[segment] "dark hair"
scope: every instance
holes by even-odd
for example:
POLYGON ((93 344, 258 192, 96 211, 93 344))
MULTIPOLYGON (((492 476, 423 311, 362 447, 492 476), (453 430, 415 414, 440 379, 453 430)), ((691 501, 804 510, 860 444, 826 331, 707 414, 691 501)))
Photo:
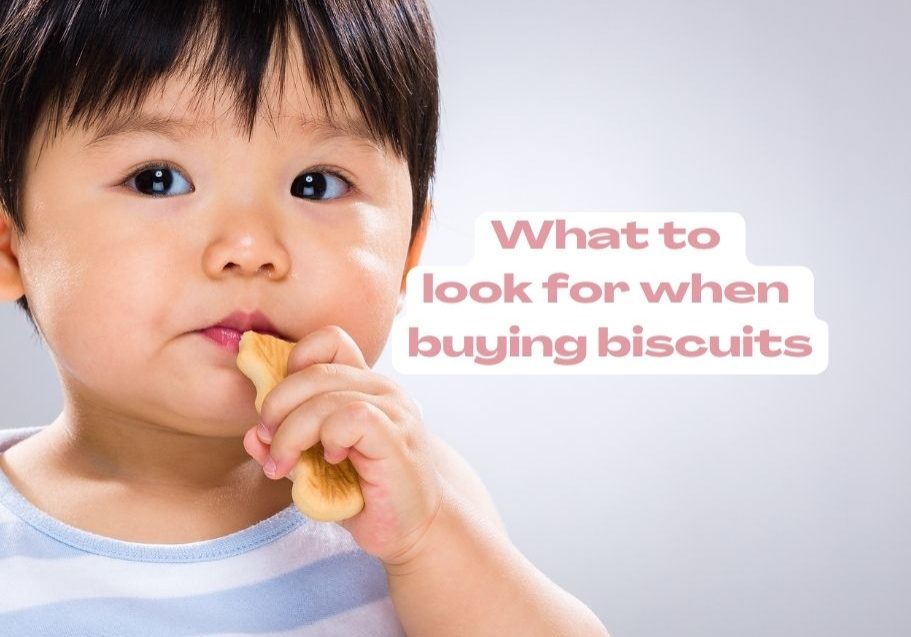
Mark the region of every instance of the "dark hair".
MULTIPOLYGON (((23 237, 26 229, 21 203, 26 151, 45 113, 54 112, 54 131, 66 113, 68 126, 90 123, 126 108, 137 108, 153 86, 174 74, 185 72, 208 48, 208 56, 198 76, 197 89, 219 80, 234 89, 237 111, 243 116, 248 135, 253 133, 262 81, 276 35, 278 39, 279 70, 285 70, 290 28, 296 30, 309 79, 326 113, 333 113, 334 99, 343 97, 345 87, 351 94, 372 138, 407 160, 412 186, 412 244, 421 223, 434 176, 439 114, 439 94, 435 38, 428 8, 423 0, 198 0, 108 0, 101 2, 74 0, 3 0, 0 4, 0 205, 23 237)), ((38 332, 25 295, 16 301, 38 332)))

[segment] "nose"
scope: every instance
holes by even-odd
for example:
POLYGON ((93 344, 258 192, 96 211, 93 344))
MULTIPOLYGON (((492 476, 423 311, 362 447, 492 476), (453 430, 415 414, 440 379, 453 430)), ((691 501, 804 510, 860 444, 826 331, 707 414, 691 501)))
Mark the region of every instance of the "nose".
POLYGON ((240 215, 229 220, 220 215, 220 224, 223 228, 208 245, 204 258, 204 267, 208 275, 213 278, 222 278, 226 276, 257 276, 263 274, 270 280, 280 280, 286 277, 290 268, 290 255, 280 239, 280 233, 277 228, 272 228, 266 220, 254 218, 254 215, 240 215))

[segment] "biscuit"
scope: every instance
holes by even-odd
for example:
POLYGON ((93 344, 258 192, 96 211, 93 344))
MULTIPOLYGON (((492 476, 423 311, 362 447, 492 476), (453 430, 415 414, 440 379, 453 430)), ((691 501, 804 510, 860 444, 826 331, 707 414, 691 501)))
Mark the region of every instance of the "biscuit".
MULTIPOLYGON (((337 464, 329 464, 324 458, 324 448, 320 441, 302 453, 300 458, 287 476, 293 481, 292 498, 296 506, 305 515, 317 521, 340 521, 354 516, 364 508, 364 501, 356 471, 348 458, 337 464)), ((247 331, 242 334, 236 365, 253 383, 257 392, 255 406, 259 414, 266 395, 287 375, 287 361, 294 344, 270 335, 247 331)))

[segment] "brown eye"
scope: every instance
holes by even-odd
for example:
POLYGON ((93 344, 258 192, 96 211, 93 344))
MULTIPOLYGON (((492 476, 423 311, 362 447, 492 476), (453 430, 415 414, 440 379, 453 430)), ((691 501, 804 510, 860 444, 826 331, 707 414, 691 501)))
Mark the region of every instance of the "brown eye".
POLYGON ((312 171, 299 175, 292 184, 291 190, 292 196, 318 200, 335 199, 345 195, 351 186, 346 179, 330 171, 312 171))

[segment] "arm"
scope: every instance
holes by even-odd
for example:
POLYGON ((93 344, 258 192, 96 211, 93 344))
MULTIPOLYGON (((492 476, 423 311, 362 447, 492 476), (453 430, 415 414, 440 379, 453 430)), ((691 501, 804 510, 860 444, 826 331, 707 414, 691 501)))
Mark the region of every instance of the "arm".
POLYGON ((482 483, 454 451, 444 452, 440 470, 446 481, 441 507, 415 553, 394 564, 386 564, 390 594, 402 624, 409 637, 483 637, 521 634, 526 637, 609 637, 607 630, 594 614, 580 601, 554 584, 518 551, 505 534, 482 483))

